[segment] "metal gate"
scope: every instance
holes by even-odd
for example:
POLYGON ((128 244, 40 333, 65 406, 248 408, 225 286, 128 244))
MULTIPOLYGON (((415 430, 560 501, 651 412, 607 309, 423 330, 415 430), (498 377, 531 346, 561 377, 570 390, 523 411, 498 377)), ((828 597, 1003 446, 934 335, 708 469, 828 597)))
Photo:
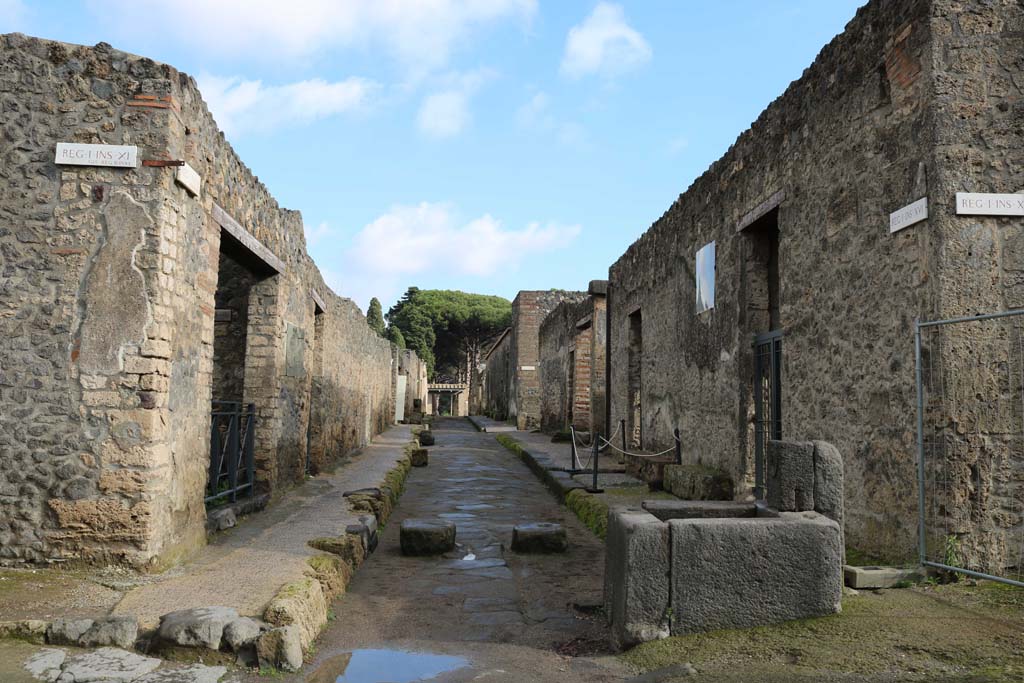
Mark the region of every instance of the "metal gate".
POLYGON ((919 556, 922 565, 1024 587, 1024 309, 915 324, 919 501, 919 556))
POLYGON ((768 441, 782 439, 781 386, 782 343, 782 330, 778 330, 757 335, 754 344, 755 368, 753 389, 755 413, 755 497, 762 501, 766 496, 766 462, 768 441))
POLYGON ((207 504, 227 499, 234 503, 240 495, 253 496, 255 478, 254 461, 255 407, 252 403, 244 405, 240 402, 212 401, 210 446, 210 465, 206 499, 207 504))

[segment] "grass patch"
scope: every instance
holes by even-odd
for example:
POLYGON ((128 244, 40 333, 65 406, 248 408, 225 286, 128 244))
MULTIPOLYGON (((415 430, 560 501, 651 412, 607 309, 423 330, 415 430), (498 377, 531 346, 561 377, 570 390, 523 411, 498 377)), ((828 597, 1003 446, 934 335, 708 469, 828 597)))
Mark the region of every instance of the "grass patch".
POLYGON ((866 592, 845 598, 842 613, 826 617, 794 621, 772 626, 679 636, 641 645, 621 655, 626 662, 644 671, 689 661, 701 672, 701 681, 782 680, 807 681, 830 680, 843 674, 876 675, 887 680, 1020 682, 1024 674, 1024 618, 1019 609, 1020 595, 1004 590, 1010 587, 948 585, 936 587, 922 586, 899 591, 866 592), (1007 608, 1003 619, 994 615, 990 601, 1007 608))

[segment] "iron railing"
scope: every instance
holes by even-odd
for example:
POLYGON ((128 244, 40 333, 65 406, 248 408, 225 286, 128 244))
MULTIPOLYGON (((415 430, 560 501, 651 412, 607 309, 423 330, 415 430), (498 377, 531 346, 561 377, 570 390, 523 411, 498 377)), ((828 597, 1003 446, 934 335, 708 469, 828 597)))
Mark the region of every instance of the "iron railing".
POLYGON ((1024 309, 916 323, 915 335, 919 512, 919 561, 925 566, 1024 587, 1024 489, 1019 483, 1024 466, 1024 309))
POLYGON ((254 494, 255 471, 254 461, 255 405, 226 401, 212 401, 210 440, 210 464, 206 503, 220 502, 223 498, 235 503, 239 496, 250 496, 254 494))
POLYGON ((782 440, 781 383, 782 341, 782 330, 756 335, 754 343, 755 367, 754 392, 755 422, 755 496, 759 501, 766 498, 766 465, 768 440, 782 440))

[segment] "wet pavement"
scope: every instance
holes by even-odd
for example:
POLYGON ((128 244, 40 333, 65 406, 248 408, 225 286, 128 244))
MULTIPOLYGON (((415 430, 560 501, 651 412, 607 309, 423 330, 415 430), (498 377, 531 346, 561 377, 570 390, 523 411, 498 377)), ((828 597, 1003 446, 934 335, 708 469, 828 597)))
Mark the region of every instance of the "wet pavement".
POLYGON ((333 603, 333 616, 302 673, 282 680, 324 683, 397 683, 405 681, 545 681, 598 683, 628 679, 629 673, 607 648, 607 632, 598 607, 602 598, 603 544, 552 496, 523 463, 494 440, 494 435, 478 433, 466 419, 448 419, 435 422, 436 445, 430 449, 429 467, 412 469, 404 495, 383 533, 379 548, 360 568, 345 594, 333 603), (457 524, 456 551, 440 557, 404 557, 399 550, 399 525, 406 518, 449 519, 457 524), (513 525, 531 522, 562 523, 569 536, 569 550, 562 555, 516 555, 510 549, 513 525))

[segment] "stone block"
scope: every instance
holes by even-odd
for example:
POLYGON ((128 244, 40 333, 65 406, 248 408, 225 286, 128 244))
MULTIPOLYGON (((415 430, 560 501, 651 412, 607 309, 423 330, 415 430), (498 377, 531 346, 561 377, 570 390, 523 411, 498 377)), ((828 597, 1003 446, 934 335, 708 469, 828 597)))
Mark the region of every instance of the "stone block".
POLYGON ((662 521, 674 519, 709 518, 732 518, 755 517, 759 516, 759 509, 755 503, 727 501, 652 500, 641 503, 643 509, 649 512, 662 521))
POLYGON ((229 507, 209 512, 207 519, 207 533, 221 531, 237 526, 237 519, 235 511, 229 507))
POLYGON ((302 667, 303 657, 301 642, 300 630, 295 624, 268 630, 260 636, 257 642, 257 653, 259 665, 278 669, 289 672, 296 672, 302 667))
POLYGON ((74 619, 56 618, 48 627, 46 633, 46 642, 53 645, 77 645, 80 639, 93 625, 94 621, 91 619, 74 619))
POLYGON ((160 640, 169 644, 190 647, 203 647, 213 650, 220 650, 224 629, 228 624, 238 619, 239 615, 235 609, 226 607, 202 607, 175 611, 161 616, 157 635, 160 640))
POLYGON ((94 651, 70 657, 63 662, 61 675, 58 679, 59 683, 70 682, 80 682, 126 683, 136 680, 158 668, 161 663, 160 659, 142 656, 122 649, 106 647, 94 651))
POLYGON ((411 453, 411 465, 414 467, 426 467, 428 464, 428 450, 424 448, 414 448, 411 453))
POLYGON ((79 645, 85 647, 114 646, 124 649, 129 649, 133 648, 138 637, 138 623, 135 617, 129 616, 109 616, 95 620, 92 625, 78 640, 79 645))
POLYGON ((421 446, 431 446, 435 444, 435 439, 433 434, 431 430, 425 430, 420 431, 418 438, 421 446))
POLYGON ((568 540, 566 532, 562 525, 554 523, 531 523, 514 526, 511 547, 514 552, 523 553, 561 553, 566 551, 568 547, 568 540))
POLYGON ((861 567, 846 565, 843 570, 845 585, 851 588, 859 590, 866 589, 881 589, 892 588, 907 582, 917 582, 923 579, 922 573, 916 570, 889 567, 871 566, 861 567))
POLYGON ((254 644, 262 633, 270 629, 269 625, 264 622, 248 617, 239 617, 225 626, 223 632, 223 642, 227 644, 233 652, 239 652, 242 648, 254 644))
POLYGON ((611 623, 611 635, 614 646, 622 649, 647 641, 669 636, 669 563, 670 559, 669 526, 646 511, 631 509, 611 512, 609 517, 606 541, 605 591, 605 608, 611 623))
POLYGON ((406 555, 418 556, 443 554, 455 548, 456 527, 453 522, 441 520, 408 519, 402 522, 400 529, 400 542, 402 553, 406 555))
POLYGON ((814 510, 814 444, 807 442, 769 441, 767 455, 767 503, 771 507, 784 512, 814 510))
POLYGON ((844 470, 842 457, 837 448, 831 444, 823 441, 814 441, 814 510, 837 522, 841 531, 844 531, 844 470))
POLYGON ((663 488, 680 498, 686 500, 716 500, 727 501, 733 499, 733 483, 729 475, 722 471, 698 465, 685 465, 669 464, 664 467, 663 488))
POLYGON ((672 520, 668 524, 671 530, 672 635, 676 635, 728 628, 743 628, 839 612, 842 587, 842 551, 838 523, 814 512, 781 513, 778 517, 672 520))

